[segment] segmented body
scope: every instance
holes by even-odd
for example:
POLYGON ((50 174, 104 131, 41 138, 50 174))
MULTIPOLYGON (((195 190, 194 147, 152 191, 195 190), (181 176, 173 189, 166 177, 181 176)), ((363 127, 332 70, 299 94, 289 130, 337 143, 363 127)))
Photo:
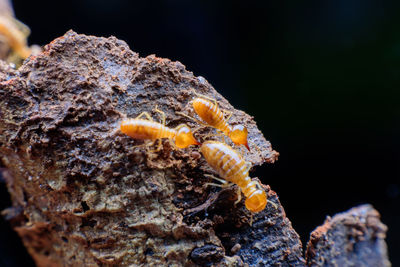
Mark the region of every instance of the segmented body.
POLYGON ((221 177, 239 186, 245 197, 247 198, 245 203, 247 208, 251 211, 258 212, 265 208, 267 201, 265 191, 264 191, 257 187, 258 183, 251 180, 248 173, 249 169, 245 161, 239 153, 238 153, 229 146, 223 143, 215 141, 205 141, 201 147, 201 151, 206 160, 211 167, 218 172, 221 177))
POLYGON ((223 112, 219 109, 219 107, 212 102, 208 100, 201 98, 197 98, 193 100, 193 107, 198 116, 208 124, 213 127, 221 131, 225 134, 228 135, 231 130, 230 126, 229 125, 225 119, 224 116, 223 112))
POLYGON ((162 124, 152 121, 140 119, 126 119, 121 124, 121 131, 131 137, 135 139, 147 139, 154 140, 163 138, 167 138, 174 139, 176 135, 176 130, 167 127, 162 124))
POLYGON ((31 53, 30 49, 27 45, 27 35, 29 35, 29 28, 25 25, 17 20, 7 16, 0 16, 0 34, 5 36, 9 46, 23 59, 27 58, 31 53))

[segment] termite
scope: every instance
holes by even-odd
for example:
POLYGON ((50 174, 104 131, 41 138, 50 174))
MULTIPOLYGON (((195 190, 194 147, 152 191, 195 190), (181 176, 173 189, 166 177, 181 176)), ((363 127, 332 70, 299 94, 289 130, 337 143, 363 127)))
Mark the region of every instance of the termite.
MULTIPOLYGON (((225 119, 223 111, 218 107, 216 100, 200 94, 193 92, 198 96, 192 102, 193 108, 196 114, 205 122, 210 126, 220 131, 225 135, 229 137, 235 145, 243 145, 250 151, 248 144, 247 135, 248 137, 248 131, 246 127, 242 125, 236 125, 232 127, 227 123, 232 114, 231 111, 227 119, 225 119)), ((199 123, 204 124, 189 116, 185 114, 179 112, 179 114, 183 115, 199 123)))
POLYGON ((181 148, 185 148, 191 145, 201 145, 193 136, 191 129, 186 125, 182 124, 173 129, 165 126, 165 114, 156 107, 155 111, 160 113, 162 116, 162 123, 155 122, 147 112, 143 112, 134 119, 127 119, 122 121, 120 125, 120 130, 125 134, 135 139, 148 140, 159 140, 163 138, 167 138, 173 141, 176 147, 181 148), (141 119, 144 115, 147 119, 141 119))
POLYGON ((31 53, 31 51, 27 45, 27 37, 30 33, 30 29, 25 25, 21 22, 15 19, 10 16, 0 16, 0 35, 4 36, 8 44, 12 49, 20 58, 24 59, 28 57, 31 53))
MULTIPOLYGON (((223 183, 222 187, 229 186, 233 183, 238 186, 238 199, 235 204, 239 203, 241 199, 241 190, 246 198, 245 205, 248 210, 255 213, 262 211, 267 206, 267 197, 266 193, 258 182, 249 178, 249 170, 251 165, 244 160, 242 156, 227 144, 215 141, 206 141, 201 146, 200 150, 207 162, 224 180, 213 177, 215 179, 223 183)), ((221 186, 221 185, 209 183, 209 184, 214 185, 221 186)))

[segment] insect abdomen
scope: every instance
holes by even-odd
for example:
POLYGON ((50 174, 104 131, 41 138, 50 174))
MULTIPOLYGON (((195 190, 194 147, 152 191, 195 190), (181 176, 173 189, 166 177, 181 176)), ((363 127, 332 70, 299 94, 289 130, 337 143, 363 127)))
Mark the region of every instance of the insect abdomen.
POLYGON ((201 146, 201 151, 204 156, 206 160, 212 168, 218 172, 221 177, 227 180, 236 184, 240 187, 244 186, 243 182, 248 183, 245 178, 248 177, 248 173, 245 161, 241 157, 241 156, 228 146, 222 143, 213 141, 207 141, 201 146))
POLYGON ((153 140, 163 138, 174 138, 176 132, 172 129, 170 129, 161 124, 156 122, 138 119, 128 119, 123 121, 122 122, 120 128, 122 132, 135 139, 148 139, 153 140))
POLYGON ((214 141, 206 141, 201 147, 201 151, 206 160, 211 167, 218 172, 221 177, 238 185, 246 198, 245 205, 248 210, 252 212, 259 212, 263 210, 267 203, 267 195, 261 188, 257 188, 258 182, 252 180, 248 175, 248 171, 245 160, 234 150, 226 144, 214 141))
POLYGON ((228 123, 225 121, 224 116, 221 110, 214 104, 210 101, 200 98, 198 98, 193 101, 193 106, 195 111, 201 119, 211 126, 227 134, 230 130, 228 123))

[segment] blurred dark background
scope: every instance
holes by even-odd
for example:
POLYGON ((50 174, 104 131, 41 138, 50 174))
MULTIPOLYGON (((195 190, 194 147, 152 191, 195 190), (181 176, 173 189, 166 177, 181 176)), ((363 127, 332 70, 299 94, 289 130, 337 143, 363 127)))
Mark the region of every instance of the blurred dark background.
MULTIPOLYGON (((360 0, 310 1, 190 1, 178 0, 132 1, 112 0, 28 1, 14 0, 16 18, 29 25, 32 31, 29 42, 44 45, 71 29, 81 33, 103 36, 113 35, 127 42, 133 50, 144 56, 151 54, 180 61, 194 74, 203 76, 236 107, 254 116, 265 136, 281 154, 278 163, 258 168, 255 175, 277 192, 289 218, 305 244, 311 231, 323 222, 325 217, 363 203, 370 203, 381 212, 383 223, 389 226, 387 240, 392 266, 400 266, 400 256, 397 252, 400 246, 400 90, 400 1, 360 0)), ((34 265, 25 251, 21 252, 21 242, 5 221, 1 218, 0 253, 0 266, 29 266, 34 265)), ((0 184, 1 210, 10 205, 4 183, 0 184)))

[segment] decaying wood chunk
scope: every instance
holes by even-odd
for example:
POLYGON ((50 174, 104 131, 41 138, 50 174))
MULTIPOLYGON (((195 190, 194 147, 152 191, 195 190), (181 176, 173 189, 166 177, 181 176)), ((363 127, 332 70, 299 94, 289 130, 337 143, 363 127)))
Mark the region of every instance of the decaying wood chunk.
MULTIPOLYGON (((152 56, 142 58, 130 50, 126 43, 115 38, 101 38, 79 35, 71 31, 46 46, 41 54, 30 57, 18 71, 11 70, 5 63, 0 63, 0 155, 2 163, 8 169, 7 184, 14 205, 3 213, 11 222, 38 266, 94 266, 98 265, 125 266, 183 266, 204 265, 235 266, 273 263, 282 266, 304 265, 299 237, 293 229, 275 193, 266 187, 269 197, 277 206, 270 205, 254 218, 253 227, 249 226, 250 214, 244 207, 243 201, 235 206, 235 188, 222 190, 204 186, 209 180, 204 174, 215 174, 199 154, 197 147, 175 151, 168 141, 164 140, 160 152, 153 152, 151 147, 134 147, 142 143, 120 133, 117 128, 123 118, 136 116, 145 110, 156 116, 152 110, 156 105, 165 112, 168 126, 173 127, 183 122, 194 128, 200 126, 175 113, 179 112, 192 113, 189 103, 193 96, 191 89, 216 99, 222 108, 234 112, 230 122, 245 124, 249 130, 249 137, 260 149, 247 153, 243 150, 246 160, 256 165, 275 162, 278 154, 265 139, 250 116, 233 108, 203 77, 196 77, 180 63, 152 56)), ((195 134, 202 141, 206 134, 214 132, 211 128, 203 127, 195 134)))
POLYGON ((307 265, 312 266, 356 266, 365 267, 369 266, 384 267, 392 266, 388 259, 386 244, 384 240, 386 235, 387 227, 381 222, 379 213, 370 205, 363 205, 358 207, 353 208, 346 212, 338 214, 331 218, 328 217, 324 224, 311 233, 310 240, 308 244, 306 253, 307 265))

